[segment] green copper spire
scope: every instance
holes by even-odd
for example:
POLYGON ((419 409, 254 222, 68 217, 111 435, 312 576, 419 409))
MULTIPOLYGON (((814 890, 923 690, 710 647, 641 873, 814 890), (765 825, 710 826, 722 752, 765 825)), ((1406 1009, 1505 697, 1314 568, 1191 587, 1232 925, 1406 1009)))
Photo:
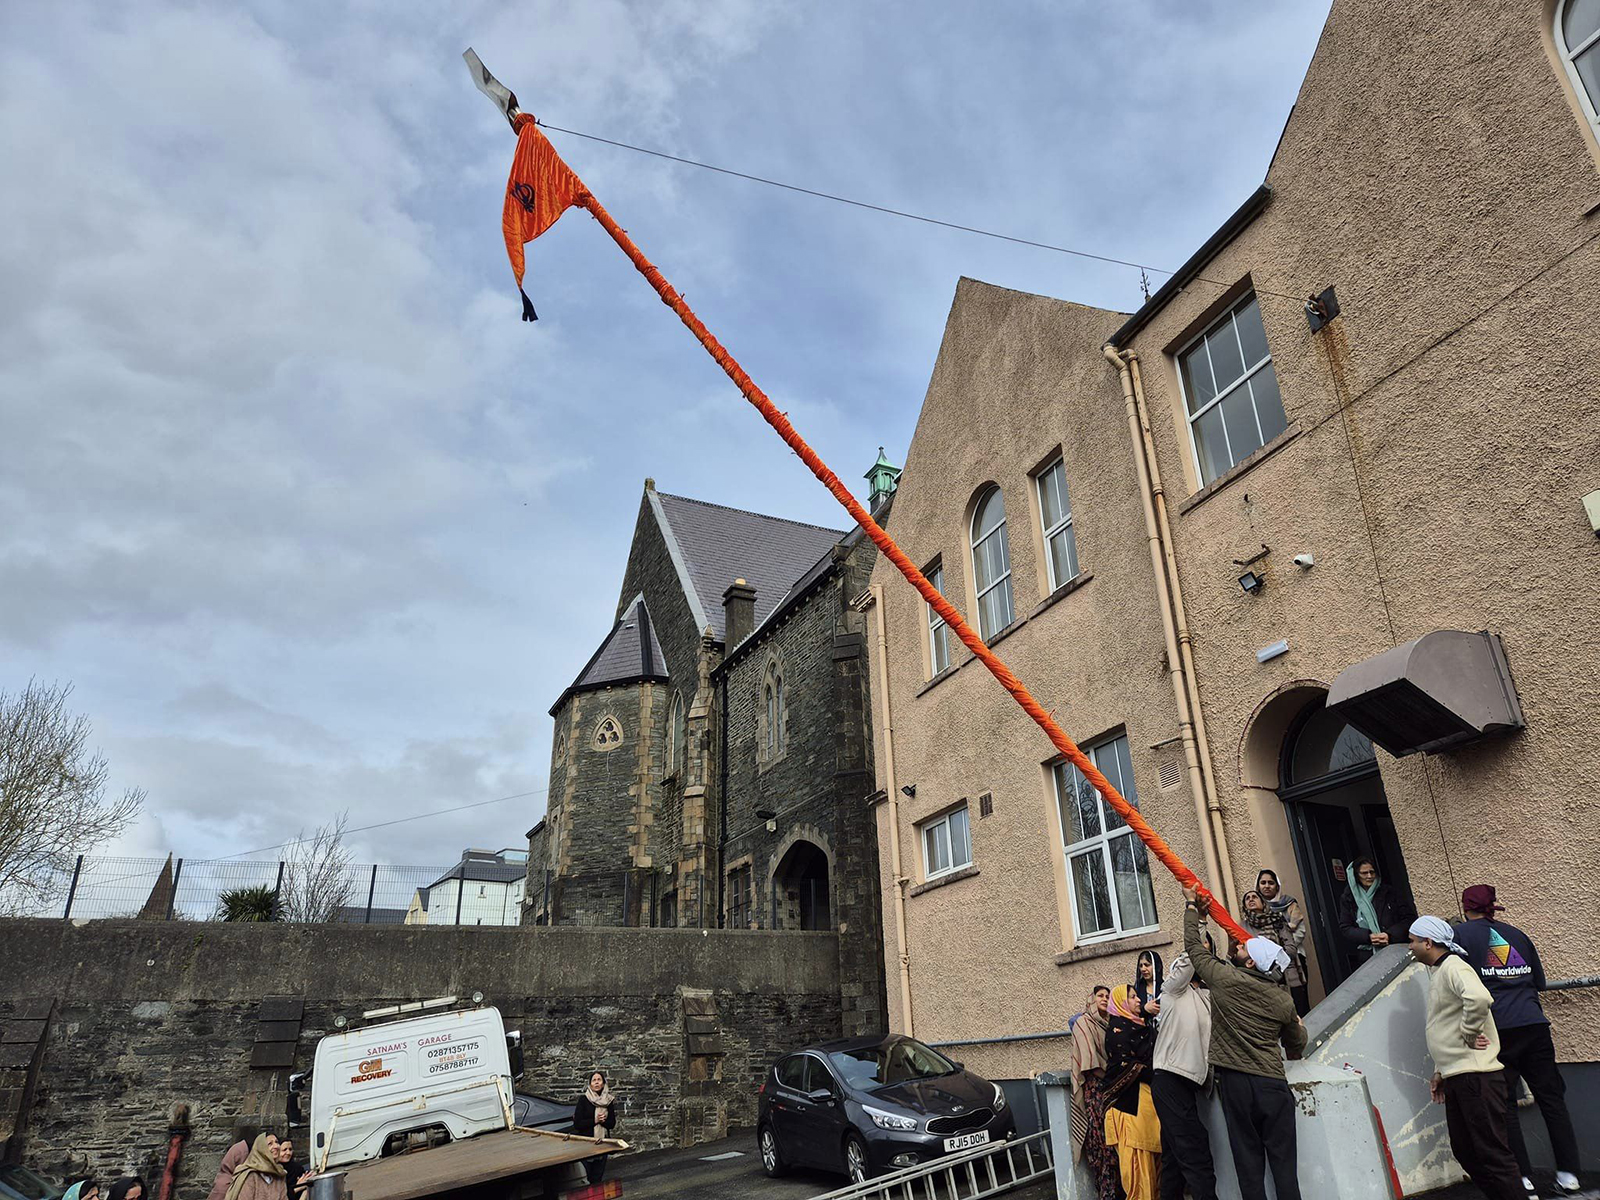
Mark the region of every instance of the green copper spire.
POLYGON ((864 478, 869 482, 870 490, 869 507, 875 510, 881 501, 895 492, 901 470, 887 461, 884 449, 881 445, 876 463, 866 472, 864 478))

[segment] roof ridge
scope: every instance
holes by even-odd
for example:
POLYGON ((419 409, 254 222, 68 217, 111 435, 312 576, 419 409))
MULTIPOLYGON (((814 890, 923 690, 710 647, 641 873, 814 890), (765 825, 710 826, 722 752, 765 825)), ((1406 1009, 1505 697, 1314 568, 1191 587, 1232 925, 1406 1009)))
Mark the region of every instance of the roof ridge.
POLYGON ((782 517, 695 498, 657 491, 657 495, 664 499, 671 499, 740 514, 835 534, 842 536, 850 531, 844 529, 782 517))

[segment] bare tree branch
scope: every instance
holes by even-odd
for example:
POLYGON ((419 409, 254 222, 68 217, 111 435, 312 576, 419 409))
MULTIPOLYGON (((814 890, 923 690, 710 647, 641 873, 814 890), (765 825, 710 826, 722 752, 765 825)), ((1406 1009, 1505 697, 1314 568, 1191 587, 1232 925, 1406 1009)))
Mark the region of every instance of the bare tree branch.
POLYGON ((91 727, 86 716, 68 712, 71 684, 48 686, 32 679, 20 693, 0 693, 0 911, 22 911, 35 908, 58 890, 76 855, 118 835, 138 816, 146 794, 133 787, 114 797, 106 796, 107 764, 102 755, 87 748, 91 727))
POLYGON ((302 830, 287 850, 278 910, 281 920, 299 922, 326 922, 331 920, 338 909, 348 903, 353 889, 350 851, 342 844, 349 817, 348 812, 341 812, 332 823, 319 827, 309 839, 302 830))

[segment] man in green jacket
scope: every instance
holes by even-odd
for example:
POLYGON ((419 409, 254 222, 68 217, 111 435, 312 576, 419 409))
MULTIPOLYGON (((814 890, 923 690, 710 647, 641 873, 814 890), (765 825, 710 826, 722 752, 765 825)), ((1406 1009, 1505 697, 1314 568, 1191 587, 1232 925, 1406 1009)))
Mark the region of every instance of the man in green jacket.
POLYGON ((1294 1101, 1286 1081, 1279 1045, 1289 1058, 1299 1058, 1308 1039, 1281 976, 1288 959, 1281 947, 1265 938, 1253 938, 1242 946, 1230 939, 1228 963, 1218 958, 1204 947, 1200 926, 1210 904, 1191 887, 1185 889, 1184 941, 1196 974, 1212 992, 1212 1021, 1209 1057, 1227 1124, 1230 1144, 1242 1200, 1265 1200, 1265 1171, 1270 1167, 1278 1200, 1299 1200, 1294 1101))

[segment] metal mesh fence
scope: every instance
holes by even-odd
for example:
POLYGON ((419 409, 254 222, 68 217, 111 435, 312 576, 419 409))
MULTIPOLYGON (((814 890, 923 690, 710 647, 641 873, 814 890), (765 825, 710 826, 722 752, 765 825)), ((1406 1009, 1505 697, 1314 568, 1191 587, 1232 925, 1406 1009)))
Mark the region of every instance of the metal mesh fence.
POLYGON ((60 918, 75 920, 122 918, 199 921, 279 920, 306 923, 340 922, 365 924, 460 925, 518 925, 522 918, 525 864, 514 861, 488 865, 456 864, 445 868, 362 863, 308 875, 292 861, 148 859, 85 855, 42 866, 27 883, 0 890, 0 915, 60 918))

